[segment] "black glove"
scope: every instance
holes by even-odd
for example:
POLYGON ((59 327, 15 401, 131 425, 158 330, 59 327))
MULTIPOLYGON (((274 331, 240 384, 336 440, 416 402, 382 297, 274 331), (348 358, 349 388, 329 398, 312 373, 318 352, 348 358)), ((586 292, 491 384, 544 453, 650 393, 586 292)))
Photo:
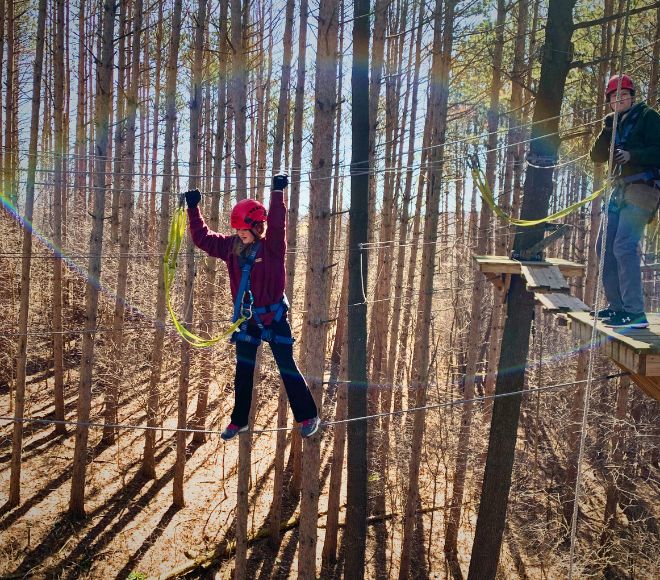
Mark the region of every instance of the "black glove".
POLYGON ((617 164, 621 165, 625 164, 629 162, 631 156, 629 152, 620 148, 616 148, 614 152, 614 159, 617 164))
POLYGON ((272 191, 282 191, 288 186, 289 182, 288 175, 286 174, 278 174, 273 177, 272 182, 272 191))
POLYGON ((187 206, 190 210, 196 208, 199 203, 201 199, 201 193, 196 189, 185 192, 184 194, 187 206))
POLYGON ((615 113, 609 113, 604 119, 604 129, 607 130, 611 131, 613 129, 613 125, 615 116, 615 113))

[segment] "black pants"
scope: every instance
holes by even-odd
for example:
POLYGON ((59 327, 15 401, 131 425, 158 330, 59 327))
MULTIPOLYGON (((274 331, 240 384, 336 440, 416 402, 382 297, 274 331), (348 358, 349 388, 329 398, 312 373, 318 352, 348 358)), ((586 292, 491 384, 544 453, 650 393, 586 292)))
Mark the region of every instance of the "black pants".
MULTIPOLYGON (((316 405, 309 389, 293 358, 293 346, 271 342, 270 346, 282 378, 295 420, 299 422, 315 417, 318 413, 316 405)), ((236 341, 235 405, 231 417, 231 422, 241 427, 248 424, 248 418, 251 405, 257 345, 241 341, 236 341)), ((285 317, 278 322, 273 322, 269 327, 278 335, 291 337, 291 329, 288 321, 285 317)), ((256 337, 260 337, 260 329, 252 323, 248 328, 248 333, 256 337)))

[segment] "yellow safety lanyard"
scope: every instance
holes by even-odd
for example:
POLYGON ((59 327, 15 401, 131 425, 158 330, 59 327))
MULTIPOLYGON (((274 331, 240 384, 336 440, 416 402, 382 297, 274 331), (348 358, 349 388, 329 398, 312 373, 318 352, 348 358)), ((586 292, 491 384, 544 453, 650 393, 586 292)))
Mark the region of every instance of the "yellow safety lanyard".
POLYGON ((246 319, 243 315, 231 325, 227 330, 216 336, 207 339, 188 330, 178 319, 171 304, 171 289, 174 283, 178 256, 179 252, 187 226, 187 219, 184 207, 180 206, 175 211, 171 221, 168 241, 163 260, 163 266, 166 303, 170 316, 179 335, 192 346, 198 348, 207 348, 232 335, 246 319))
POLYGON ((528 220, 515 218, 505 213, 497 204, 483 172, 479 166, 477 158, 473 160, 468 160, 468 165, 471 170, 472 177, 480 192, 482 198, 498 217, 505 220, 514 225, 524 227, 528 227, 559 219, 568 215, 577 209, 595 200, 605 191, 605 187, 601 188, 594 192, 584 199, 546 217, 534 220, 528 220))

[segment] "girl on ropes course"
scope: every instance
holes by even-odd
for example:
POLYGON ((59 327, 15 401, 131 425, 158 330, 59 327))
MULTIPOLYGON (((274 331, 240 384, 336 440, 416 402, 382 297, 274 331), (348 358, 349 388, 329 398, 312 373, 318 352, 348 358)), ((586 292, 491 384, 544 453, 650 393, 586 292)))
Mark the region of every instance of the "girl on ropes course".
POLYGON ((211 256, 222 259, 227 265, 231 292, 234 303, 234 321, 245 318, 230 340, 236 344, 235 401, 230 423, 221 434, 222 439, 229 440, 248 429, 248 418, 252 399, 253 379, 257 349, 262 340, 269 343, 282 378, 295 420, 299 423, 302 437, 310 437, 318 430, 320 423, 315 402, 293 358, 293 341, 290 324, 287 319, 288 302, 285 294, 286 210, 283 191, 288 185, 288 175, 277 175, 273 178, 269 211, 255 199, 245 199, 237 203, 231 213, 231 227, 236 230, 236 234, 226 236, 209 230, 198 207, 202 195, 196 189, 185 193, 191 237, 195 245, 211 256))
MULTIPOLYGON (((603 127, 591 149, 591 159, 595 162, 608 162, 610 155, 610 147, 613 139, 614 149, 611 172, 615 180, 608 211, 603 274, 603 286, 608 303, 607 307, 597 313, 598 318, 603 319, 606 326, 617 328, 646 328, 649 324, 644 310, 639 247, 646 224, 652 221, 660 200, 660 114, 642 102, 634 104, 635 88, 631 78, 627 75, 615 75, 609 81, 606 88, 606 100, 613 111, 605 117, 603 127)), ((602 241, 602 231, 598 241, 599 255, 602 241)))

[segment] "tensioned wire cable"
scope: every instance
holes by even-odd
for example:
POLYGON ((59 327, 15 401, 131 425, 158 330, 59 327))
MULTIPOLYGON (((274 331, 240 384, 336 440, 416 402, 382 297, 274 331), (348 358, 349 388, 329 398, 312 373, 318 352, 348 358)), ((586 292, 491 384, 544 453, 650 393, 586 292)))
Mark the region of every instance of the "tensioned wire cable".
MULTIPOLYGON (((578 381, 574 381, 539 387, 529 388, 523 391, 482 396, 469 399, 461 399, 418 407, 414 407, 397 411, 379 413, 346 419, 322 422, 321 427, 330 427, 335 425, 368 420, 389 416, 396 416, 423 411, 449 408, 470 403, 482 402, 499 398, 514 396, 525 396, 531 394, 558 390, 586 382, 588 379, 578 381)), ((223 431, 189 428, 163 427, 140 425, 69 421, 30 417, 20 417, 0 416, 0 420, 10 424, 18 422, 27 423, 50 424, 60 424, 81 427, 110 429, 177 432, 192 433, 201 433, 213 435, 219 435, 223 431)), ((295 430, 295 427, 287 427, 252 429, 243 433, 250 434, 270 433, 295 430)), ((624 372, 620 373, 604 375, 596 378, 591 381, 605 381, 630 374, 624 372)), ((344 385, 347 381, 338 381, 344 385)))

